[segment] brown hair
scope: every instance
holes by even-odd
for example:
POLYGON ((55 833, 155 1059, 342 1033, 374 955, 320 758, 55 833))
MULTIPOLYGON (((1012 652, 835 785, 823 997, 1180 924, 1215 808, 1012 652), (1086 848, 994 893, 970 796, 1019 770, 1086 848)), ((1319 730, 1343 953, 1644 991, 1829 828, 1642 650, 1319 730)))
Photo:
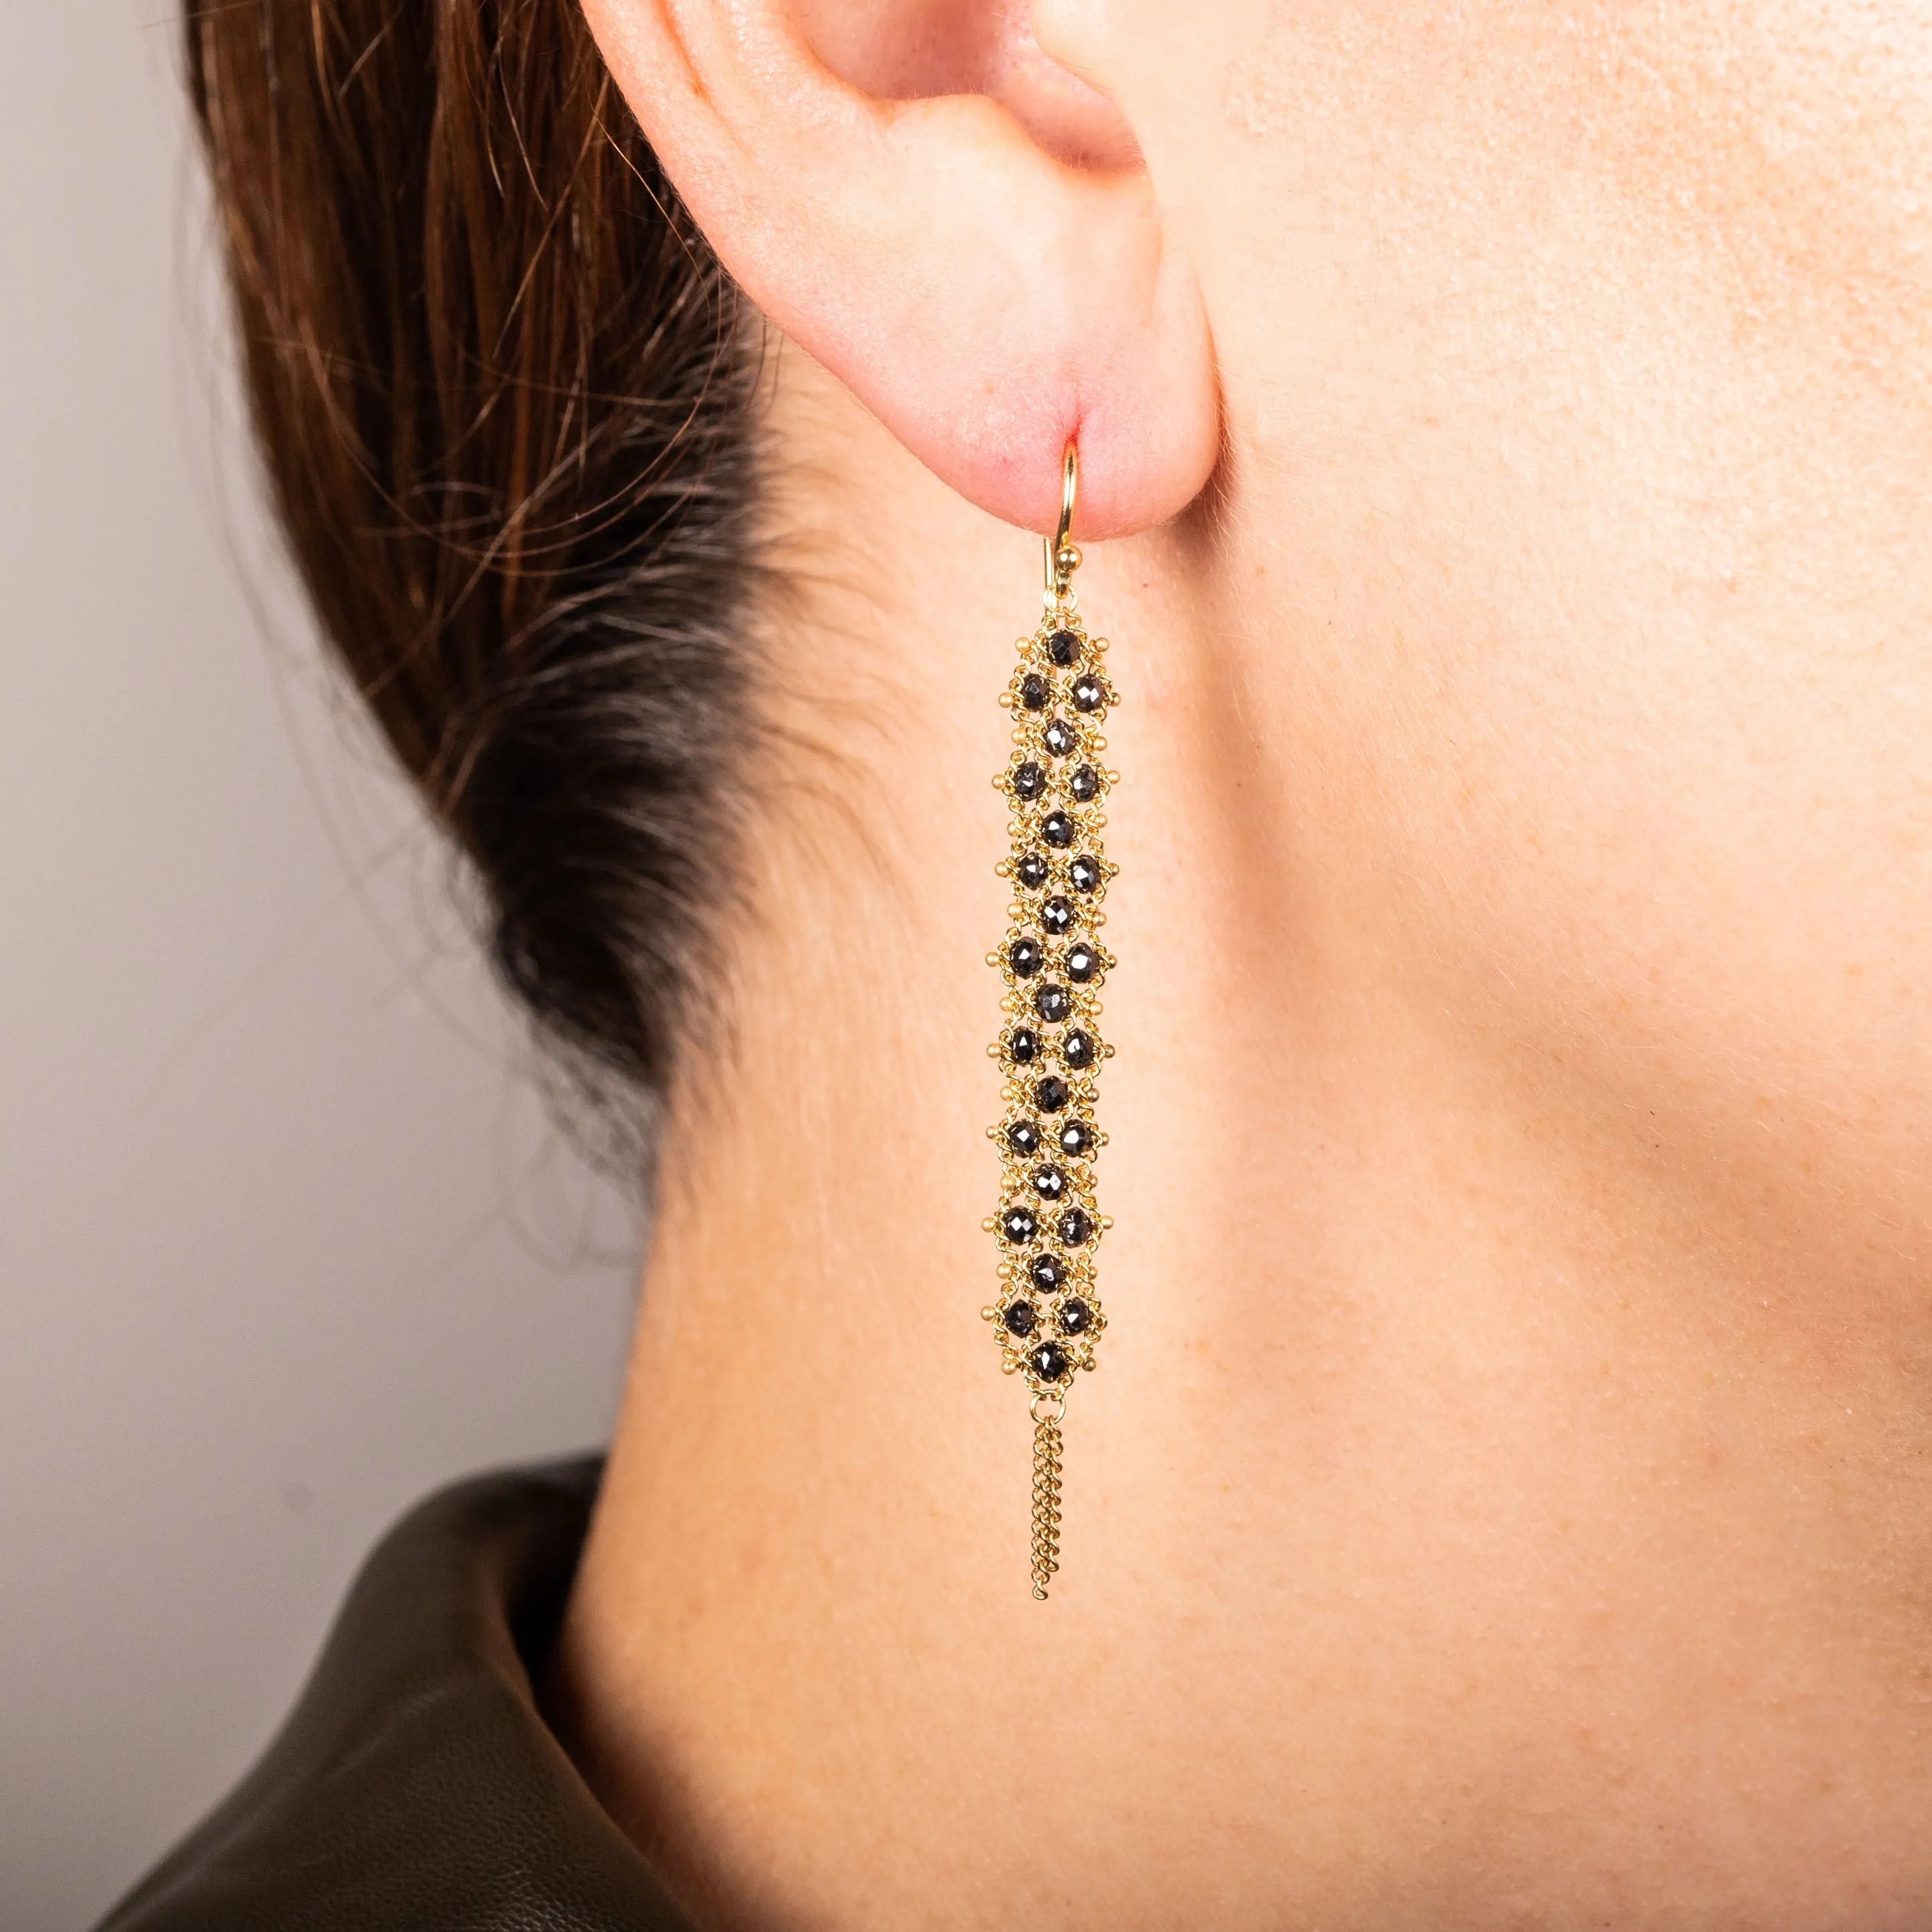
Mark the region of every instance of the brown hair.
POLYGON ((224 232, 252 416, 279 516, 326 635, 402 763, 488 888, 495 963, 608 1118, 639 1120, 617 1102, 660 1093, 703 999, 708 921, 729 856, 733 774, 748 677, 740 635, 752 567, 752 382, 730 284, 683 212, 602 66, 574 0, 187 0, 187 69, 224 232))

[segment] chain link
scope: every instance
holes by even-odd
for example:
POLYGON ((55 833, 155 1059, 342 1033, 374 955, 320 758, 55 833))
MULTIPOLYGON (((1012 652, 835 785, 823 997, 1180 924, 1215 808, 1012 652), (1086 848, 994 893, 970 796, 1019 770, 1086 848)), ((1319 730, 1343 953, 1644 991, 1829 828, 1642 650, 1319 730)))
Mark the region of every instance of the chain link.
POLYGON ((1046 1600, 1050 1580, 1058 1568, 1063 1439, 1059 1414, 1050 1412, 1036 1419, 1032 1492, 1032 1594, 1036 1600, 1046 1600))

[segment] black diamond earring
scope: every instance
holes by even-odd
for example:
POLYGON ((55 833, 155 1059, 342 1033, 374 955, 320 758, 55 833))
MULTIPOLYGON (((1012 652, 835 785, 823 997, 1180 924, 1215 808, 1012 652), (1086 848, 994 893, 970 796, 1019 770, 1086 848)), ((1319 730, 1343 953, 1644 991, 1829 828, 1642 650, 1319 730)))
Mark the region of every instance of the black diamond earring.
POLYGON ((1100 989, 1114 961, 1098 940, 1106 886, 1118 869, 1104 856, 1105 795, 1118 777, 1098 762, 1107 745, 1100 730, 1116 698, 1102 666, 1108 642, 1088 636, 1071 580, 1082 560, 1070 539, 1078 483, 1077 451, 1070 443, 1064 456, 1061 507, 1055 536, 1046 542, 1044 613, 1036 631, 1017 641, 1018 665, 1001 702, 1015 716, 1013 757, 994 782, 1013 806, 1011 854, 996 868, 1016 889, 1004 947, 987 956, 1005 979, 1008 1026, 989 1050, 1005 1071, 1004 1119, 988 1130, 1002 1159, 1001 1208, 982 1224, 999 1244, 999 1300, 982 1310, 1001 1348, 1004 1371, 1025 1378, 1034 1426, 1031 1592, 1043 1600, 1059 1563, 1064 1417, 1072 1372, 1095 1366, 1094 1344, 1106 1324, 1096 1288, 1096 1247, 1112 1220, 1097 1212, 1093 1160, 1108 1138, 1094 1126, 1099 1065, 1114 1052, 1099 1034, 1100 989), (1050 1140, 1058 1158, 1037 1158, 1050 1140))

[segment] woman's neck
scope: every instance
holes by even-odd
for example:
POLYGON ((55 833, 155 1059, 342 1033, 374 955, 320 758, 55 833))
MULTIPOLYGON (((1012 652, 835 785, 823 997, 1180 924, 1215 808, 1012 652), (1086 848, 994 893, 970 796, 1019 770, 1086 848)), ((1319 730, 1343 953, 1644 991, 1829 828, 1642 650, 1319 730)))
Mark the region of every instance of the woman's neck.
POLYGON ((983 959, 1005 927, 1003 687, 1036 593, 1037 542, 974 515, 922 476, 832 383, 785 350, 773 408, 775 494, 792 588, 775 635, 728 1027, 675 1111, 627 1398, 562 1652, 566 1703, 592 1779, 706 1924, 854 1928, 1278 1926, 1828 1924, 1854 1883, 1891 1902, 1925 1876, 1913 1838, 1932 1766, 1897 1701, 1915 1683, 1931 1510, 1896 1448, 1923 1436, 1916 1399, 1856 1353, 1834 1360, 1690 1168, 1665 1161, 1416 924, 1387 799, 1285 648, 1239 520, 1109 548, 1082 571, 1083 604, 1124 700, 1111 723, 1110 1063, 1102 1084, 1105 1348, 1069 1397, 1062 1573, 1047 1604, 1028 1595, 1029 1422, 980 1317, 992 1290, 998 979, 983 959))

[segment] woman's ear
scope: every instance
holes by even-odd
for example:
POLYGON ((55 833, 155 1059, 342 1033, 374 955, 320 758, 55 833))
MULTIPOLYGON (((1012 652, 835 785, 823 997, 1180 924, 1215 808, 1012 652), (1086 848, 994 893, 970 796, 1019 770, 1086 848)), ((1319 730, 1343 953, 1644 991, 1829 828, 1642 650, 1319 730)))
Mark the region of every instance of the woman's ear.
POLYGON ((1204 485, 1220 453, 1220 400, 1210 333, 1186 249, 1172 232, 1132 136, 1111 102, 1042 56, 1015 0, 585 0, 584 13, 616 80, 676 186, 728 268, 776 326, 831 370, 943 481, 993 514, 1034 530, 1049 529, 1058 509, 1061 454, 1076 440, 1082 460, 1077 534, 1092 540, 1142 530, 1179 513, 1204 485))

